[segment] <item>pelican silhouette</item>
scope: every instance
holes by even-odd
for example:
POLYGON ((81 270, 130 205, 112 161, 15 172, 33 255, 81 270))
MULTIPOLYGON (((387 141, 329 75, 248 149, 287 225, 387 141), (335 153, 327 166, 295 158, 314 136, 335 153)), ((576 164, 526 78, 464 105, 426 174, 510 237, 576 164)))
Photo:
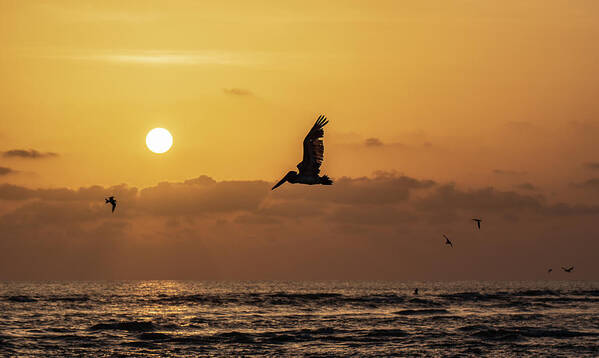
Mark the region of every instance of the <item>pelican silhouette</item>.
POLYGON ((481 225, 480 227, 482 219, 476 218, 471 219, 474 221, 480 231, 481 225))
POLYGON ((109 198, 105 198, 105 203, 110 203, 112 206, 112 211, 113 213, 115 209, 117 204, 115 199, 114 196, 110 196, 109 198))
POLYGON ((292 184, 296 183, 312 185, 315 184, 330 185, 334 182, 327 176, 319 176, 321 164, 323 160, 324 150, 324 145, 322 139, 324 132, 323 127, 329 122, 324 115, 320 115, 311 129, 303 141, 303 160, 297 166, 299 173, 294 171, 289 171, 277 184, 273 186, 271 190, 275 189, 287 181, 292 184))
POLYGON ((414 295, 418 295, 419 293, 419 289, 417 288, 415 288, 413 293, 414 295))
POLYGON ((449 239, 444 233, 443 236, 446 240, 445 244, 448 245, 449 245, 453 248, 452 242, 449 239))
POLYGON ((547 272, 550 273, 552 272, 552 268, 549 268, 547 272))
POLYGON ((568 273, 569 273, 575 268, 572 266, 568 268, 562 267, 561 267, 563 271, 567 272, 568 273))

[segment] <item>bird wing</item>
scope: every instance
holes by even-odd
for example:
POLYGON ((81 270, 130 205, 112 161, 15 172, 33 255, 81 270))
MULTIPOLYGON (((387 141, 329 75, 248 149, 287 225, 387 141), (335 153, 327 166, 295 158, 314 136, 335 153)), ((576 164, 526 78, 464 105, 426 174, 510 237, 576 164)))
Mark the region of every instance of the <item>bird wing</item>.
POLYGON ((443 236, 446 240, 446 244, 448 244, 452 247, 453 247, 452 243, 444 233, 443 236))
POLYGON ((324 156, 324 145, 322 139, 324 132, 323 127, 329 122, 324 115, 320 115, 313 126, 308 133, 303 142, 303 160, 297 166, 301 175, 306 175, 311 176, 318 175, 320 171, 320 167, 324 156))
POLYGON ((112 202, 112 211, 113 213, 115 209, 117 204, 115 203, 117 202, 112 202))

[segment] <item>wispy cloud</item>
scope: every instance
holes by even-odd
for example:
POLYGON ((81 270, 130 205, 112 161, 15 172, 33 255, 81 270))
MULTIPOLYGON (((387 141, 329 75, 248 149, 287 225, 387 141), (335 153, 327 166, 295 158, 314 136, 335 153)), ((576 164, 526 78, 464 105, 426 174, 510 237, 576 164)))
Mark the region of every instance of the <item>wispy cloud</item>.
POLYGON ((371 138, 367 138, 364 142, 365 145, 369 147, 383 146, 383 142, 378 138, 373 137, 371 138))
POLYGON ((599 162, 587 162, 583 164, 583 167, 587 169, 595 170, 599 170, 599 162))
POLYGON ((572 183, 572 186, 579 188, 586 189, 599 190, 599 178, 591 178, 589 179, 579 183, 572 183))
POLYGON ((129 49, 107 51, 97 50, 74 50, 50 48, 23 48, 18 50, 21 56, 29 58, 37 58, 55 60, 102 62, 106 63, 121 64, 160 65, 247 65, 263 63, 266 55, 262 54, 229 52, 224 51, 208 50, 187 51, 183 50, 127 50, 129 49))
POLYGON ((367 147, 375 148, 379 147, 390 148, 397 148, 404 149, 408 148, 408 146, 402 143, 398 142, 384 142, 380 139, 376 137, 369 137, 364 140, 361 144, 367 147))
POLYGON ((12 149, 14 150, 9 150, 2 153, 3 157, 8 158, 15 158, 38 159, 54 157, 58 157, 58 154, 53 152, 40 152, 36 150, 32 149, 27 150, 19 149, 12 149))
POLYGON ((236 96, 250 96, 254 94, 250 91, 245 89, 237 88, 231 88, 229 89, 223 89, 223 92, 226 94, 236 96))
POLYGON ((0 165, 0 176, 4 176, 10 174, 16 173, 18 172, 10 168, 6 167, 1 167, 0 165))

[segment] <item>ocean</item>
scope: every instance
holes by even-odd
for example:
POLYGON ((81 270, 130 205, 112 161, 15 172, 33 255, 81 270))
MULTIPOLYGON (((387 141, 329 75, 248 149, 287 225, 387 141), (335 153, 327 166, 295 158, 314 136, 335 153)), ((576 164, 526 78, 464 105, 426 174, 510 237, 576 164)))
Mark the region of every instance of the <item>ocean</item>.
POLYGON ((126 357, 263 356, 444 356, 553 357, 599 357, 599 282, 561 281, 533 282, 367 282, 345 281, 308 282, 210 282, 173 281, 116 281, 108 282, 0 282, 0 356, 37 357, 59 356, 126 357), (419 295, 413 295, 414 287, 419 289, 419 295))

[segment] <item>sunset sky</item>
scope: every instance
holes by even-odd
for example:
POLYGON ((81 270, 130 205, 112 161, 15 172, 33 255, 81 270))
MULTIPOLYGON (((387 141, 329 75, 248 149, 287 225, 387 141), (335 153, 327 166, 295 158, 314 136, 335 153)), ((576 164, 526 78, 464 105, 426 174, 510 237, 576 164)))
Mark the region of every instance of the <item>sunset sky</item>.
POLYGON ((153 1, 6 1, 0 5, 0 279, 373 279, 396 280, 535 279, 598 279, 599 191, 599 2, 593 0, 565 1, 292 1, 153 1), (336 181, 331 187, 285 184, 273 192, 269 188, 302 159, 301 141, 321 112, 331 120, 325 128, 325 156, 322 171, 336 181), (158 126, 171 131, 174 145, 164 155, 151 153, 144 142, 147 132, 158 126), (103 198, 114 194, 120 203, 113 215, 103 198), (482 230, 475 232, 471 217, 483 217, 482 230), (454 249, 444 246, 442 233, 452 238, 454 249), (572 274, 564 274, 559 266, 576 266, 572 274))

